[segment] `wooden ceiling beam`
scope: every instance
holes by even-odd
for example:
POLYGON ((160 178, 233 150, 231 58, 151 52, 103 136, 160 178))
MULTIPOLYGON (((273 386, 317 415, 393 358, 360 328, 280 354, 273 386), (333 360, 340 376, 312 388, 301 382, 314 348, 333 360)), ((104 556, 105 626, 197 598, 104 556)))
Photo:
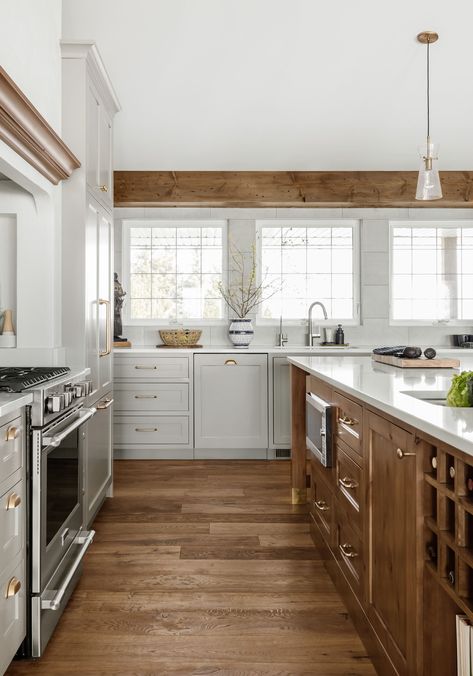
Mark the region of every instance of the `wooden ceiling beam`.
POLYGON ((444 198, 427 202, 415 200, 417 172, 411 171, 332 171, 328 172, 282 171, 274 172, 255 171, 114 171, 115 207, 276 207, 344 207, 387 208, 392 207, 427 208, 473 208, 473 171, 440 171, 444 198))

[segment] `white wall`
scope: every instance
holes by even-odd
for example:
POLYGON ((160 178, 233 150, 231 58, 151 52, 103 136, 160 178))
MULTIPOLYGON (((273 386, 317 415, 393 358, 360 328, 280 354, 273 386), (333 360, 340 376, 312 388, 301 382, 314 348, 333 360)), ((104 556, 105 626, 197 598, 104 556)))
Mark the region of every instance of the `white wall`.
MULTIPOLYGON (((16 298, 17 286, 16 282, 17 274, 17 249, 16 216, 9 214, 0 214, 0 313, 7 309, 12 309, 15 318, 16 312, 16 298)), ((0 327, 3 321, 0 318, 0 327)))
POLYGON ((416 42, 416 34, 427 29, 439 31, 440 39, 432 48, 432 136, 441 146, 439 169, 471 169, 473 160, 473 88, 464 84, 471 81, 471 26, 473 22, 472 0, 399 0, 392 2, 373 0, 141 0, 63 0, 64 38, 92 38, 98 43, 123 108, 115 123, 115 169, 169 170, 305 170, 417 169, 417 148, 425 138, 425 47, 416 42))
MULTIPOLYGON (((345 326, 345 341, 355 345, 379 345, 414 344, 424 346, 451 346, 451 334, 472 331, 456 327, 407 327, 389 325, 389 263, 388 242, 389 220, 436 220, 473 219, 473 209, 442 210, 436 209, 216 209, 117 209, 115 211, 115 269, 121 276, 122 244, 122 221, 128 218, 135 219, 148 218, 179 219, 187 218, 204 219, 208 218, 228 219, 229 235, 241 251, 248 251, 255 240, 255 224, 257 219, 338 218, 359 219, 361 226, 361 288, 360 292, 361 310, 361 326, 345 326)), ((133 325, 124 327, 124 334, 136 345, 155 345, 157 341, 157 327, 133 325)), ((201 342, 206 345, 229 345, 227 326, 217 325, 204 328, 201 342)), ((275 345, 278 327, 256 326, 253 345, 275 345)), ((304 345, 306 338, 307 327, 302 325, 284 327, 289 339, 289 345, 304 345)))

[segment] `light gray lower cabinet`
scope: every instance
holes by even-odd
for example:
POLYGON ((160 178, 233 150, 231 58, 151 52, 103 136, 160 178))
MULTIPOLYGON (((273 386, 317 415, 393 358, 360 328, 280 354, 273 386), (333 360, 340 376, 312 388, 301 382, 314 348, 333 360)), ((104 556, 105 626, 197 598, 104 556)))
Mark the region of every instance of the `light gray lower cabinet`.
POLYGON ((289 448, 291 443, 291 417, 290 394, 290 367, 286 357, 273 357, 273 445, 277 448, 289 448))
POLYGON ((252 354, 226 353, 224 354, 194 354, 194 401, 195 449, 268 449, 268 361, 267 354, 252 354))
POLYGON ((19 411, 0 419, 0 674, 4 673, 24 639, 26 632, 26 573, 25 562, 26 544, 25 539, 26 523, 25 448, 24 413, 19 411))
POLYGON ((103 503, 112 480, 112 436, 113 402, 112 392, 108 392, 106 396, 92 405, 98 410, 87 424, 87 435, 84 466, 84 506, 83 519, 85 527, 89 527, 103 503))

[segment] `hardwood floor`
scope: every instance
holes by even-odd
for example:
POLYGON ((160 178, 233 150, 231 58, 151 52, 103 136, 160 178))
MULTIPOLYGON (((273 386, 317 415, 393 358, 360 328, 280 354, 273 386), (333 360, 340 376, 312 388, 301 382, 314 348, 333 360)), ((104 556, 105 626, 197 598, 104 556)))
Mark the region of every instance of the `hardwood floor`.
POLYGON ((372 676, 376 673, 310 538, 305 506, 290 504, 290 462, 230 461, 115 461, 115 498, 107 501, 95 523, 96 538, 85 559, 84 574, 43 657, 38 661, 16 661, 7 672, 8 676, 31 674, 65 675, 69 674, 130 676, 192 674, 372 676))

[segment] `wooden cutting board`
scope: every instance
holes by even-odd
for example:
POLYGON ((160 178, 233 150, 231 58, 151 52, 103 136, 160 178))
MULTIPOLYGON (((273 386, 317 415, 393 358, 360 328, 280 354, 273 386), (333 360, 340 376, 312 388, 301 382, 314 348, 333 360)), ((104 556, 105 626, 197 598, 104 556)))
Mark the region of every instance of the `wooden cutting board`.
POLYGON ((460 364, 459 359, 445 358, 441 358, 427 359, 423 357, 412 359, 401 358, 389 355, 372 354, 372 360, 401 368, 458 368, 460 364))

